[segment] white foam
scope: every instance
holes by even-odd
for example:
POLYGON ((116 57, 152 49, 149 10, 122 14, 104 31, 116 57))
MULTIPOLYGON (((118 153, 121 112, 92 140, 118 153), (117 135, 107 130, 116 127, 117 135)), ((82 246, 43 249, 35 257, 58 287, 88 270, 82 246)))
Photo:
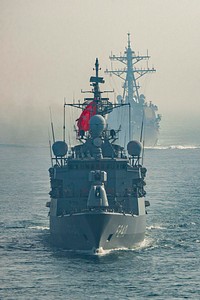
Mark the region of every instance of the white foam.
POLYGON ((122 247, 106 250, 101 247, 101 249, 96 249, 99 250, 101 251, 93 251, 89 253, 96 256, 103 256, 120 251, 136 251, 148 248, 152 246, 154 242, 154 240, 147 237, 147 238, 143 239, 145 240, 141 242, 136 245, 132 248, 128 248, 122 247))
POLYGON ((166 229, 166 228, 160 225, 156 224, 152 225, 151 225, 147 227, 147 230, 158 229, 162 229, 160 230, 165 229, 166 229))
POLYGON ((154 242, 154 240, 150 238, 146 237, 148 238, 145 238, 143 242, 141 242, 141 243, 138 247, 137 249, 134 250, 139 250, 148 248, 152 246, 154 242))
POLYGON ((200 146, 188 145, 172 145, 168 147, 170 148, 168 149, 178 149, 182 150, 189 149, 200 149, 200 146))
POLYGON ((171 145, 167 146, 157 145, 159 146, 149 147, 145 147, 145 149, 160 150, 169 150, 167 149, 171 150, 169 149, 173 150, 176 149, 180 150, 195 149, 200 149, 200 145, 171 145))
POLYGON ((31 226, 27 228, 33 229, 40 230, 49 230, 49 227, 47 226, 31 226))

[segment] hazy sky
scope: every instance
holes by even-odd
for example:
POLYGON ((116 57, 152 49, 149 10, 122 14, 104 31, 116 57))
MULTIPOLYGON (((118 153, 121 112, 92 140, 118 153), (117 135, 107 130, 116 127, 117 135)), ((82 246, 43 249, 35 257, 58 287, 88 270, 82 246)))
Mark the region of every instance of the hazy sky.
MULTIPOLYGON (((64 96, 70 102, 74 99, 81 99, 80 89, 89 89, 89 80, 96 57, 99 57, 102 70, 110 66, 109 57, 111 51, 115 54, 123 52, 127 43, 127 32, 131 32, 131 44, 133 49, 141 54, 146 54, 147 48, 151 57, 149 66, 153 65, 158 71, 154 74, 149 76, 141 83, 147 100, 151 100, 159 106, 159 111, 163 116, 163 127, 171 118, 189 121, 193 119, 200 126, 200 79, 200 65, 199 61, 200 47, 200 0, 74 0, 0 0, 0 104, 0 143, 41 142, 46 138, 49 119, 49 105, 53 111, 54 118, 62 117, 62 108, 64 96)), ((120 92, 120 84, 117 80, 105 76, 106 82, 105 89, 114 87, 116 93, 120 92)))

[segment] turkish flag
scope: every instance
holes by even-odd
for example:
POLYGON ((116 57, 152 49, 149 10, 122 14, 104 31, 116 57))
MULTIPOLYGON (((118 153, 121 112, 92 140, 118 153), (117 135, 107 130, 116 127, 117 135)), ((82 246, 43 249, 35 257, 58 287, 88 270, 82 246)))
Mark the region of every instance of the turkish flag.
POLYGON ((96 114, 96 103, 97 102, 93 101, 92 102, 88 104, 84 110, 82 112, 77 122, 77 125, 79 129, 79 131, 81 130, 88 131, 89 129, 89 122, 91 117, 96 114))

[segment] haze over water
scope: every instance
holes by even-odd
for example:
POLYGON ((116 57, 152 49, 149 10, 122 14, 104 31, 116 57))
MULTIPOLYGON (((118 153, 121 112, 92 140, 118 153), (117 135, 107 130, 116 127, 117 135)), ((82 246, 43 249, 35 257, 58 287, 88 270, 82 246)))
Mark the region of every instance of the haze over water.
POLYGON ((164 0, 138 1, 132 0, 120 1, 104 0, 100 2, 95 0, 76 1, 24 0, 0 0, 0 62, 1 66, 0 77, 0 139, 1 143, 33 144, 38 143, 47 143, 48 139, 49 115, 49 106, 51 106, 57 135, 62 125, 61 117, 64 98, 68 102, 84 98, 79 91, 89 89, 89 79, 92 74, 95 58, 98 57, 106 83, 104 89, 114 89, 115 92, 111 99, 122 93, 121 83, 114 77, 104 76, 103 71, 110 67, 109 56, 111 52, 117 55, 124 52, 127 42, 127 32, 131 33, 131 46, 137 53, 146 54, 147 48, 151 57, 149 67, 154 66, 158 71, 140 81, 141 87, 140 92, 145 94, 147 101, 153 101, 159 108, 159 112, 163 117, 161 124, 161 142, 163 132, 168 131, 169 124, 173 125, 173 131, 189 132, 194 133, 195 139, 199 141, 200 131, 200 112, 199 89, 200 76, 198 59, 200 44, 200 2, 196 0, 164 0))

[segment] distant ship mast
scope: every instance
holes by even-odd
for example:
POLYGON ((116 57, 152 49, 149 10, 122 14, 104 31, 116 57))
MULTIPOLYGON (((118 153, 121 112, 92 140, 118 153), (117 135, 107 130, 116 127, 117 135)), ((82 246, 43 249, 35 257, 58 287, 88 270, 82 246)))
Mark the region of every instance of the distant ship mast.
POLYGON ((154 67, 150 68, 148 66, 148 61, 150 57, 147 50, 147 55, 136 55, 134 51, 131 48, 130 37, 130 33, 128 33, 128 46, 124 52, 124 56, 118 56, 112 55, 109 57, 111 61, 118 61, 126 65, 126 69, 110 70, 106 69, 105 73, 112 75, 113 74, 117 76, 124 81, 123 88, 123 100, 125 103, 136 104, 134 103, 139 103, 139 93, 138 91, 140 87, 138 83, 137 84, 138 79, 148 73, 153 73, 157 71, 153 68, 154 67), (142 60, 147 60, 147 67, 145 68, 136 68, 135 65, 142 60))

